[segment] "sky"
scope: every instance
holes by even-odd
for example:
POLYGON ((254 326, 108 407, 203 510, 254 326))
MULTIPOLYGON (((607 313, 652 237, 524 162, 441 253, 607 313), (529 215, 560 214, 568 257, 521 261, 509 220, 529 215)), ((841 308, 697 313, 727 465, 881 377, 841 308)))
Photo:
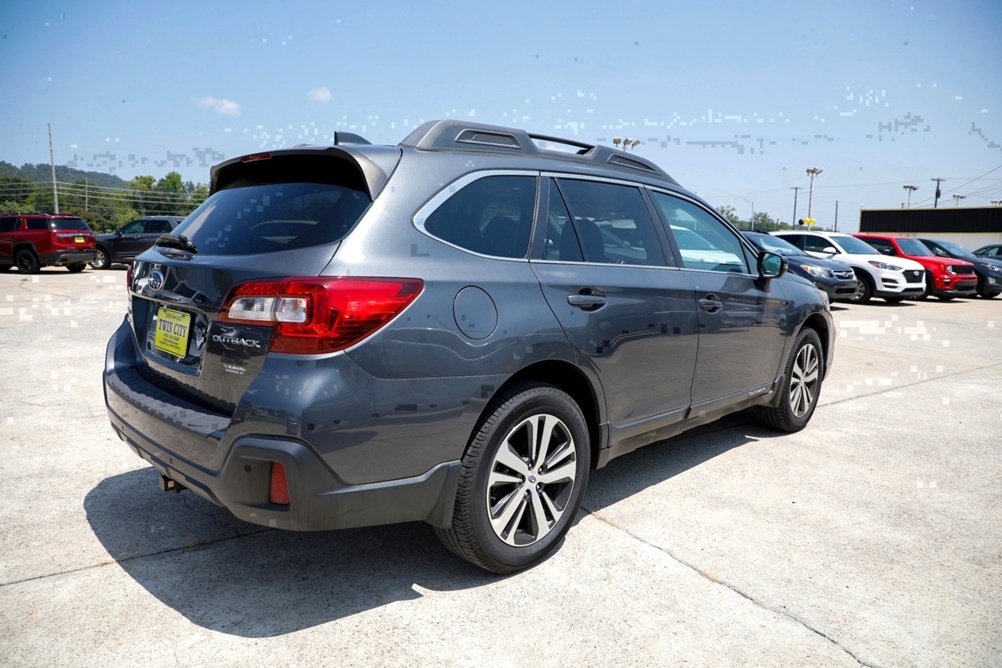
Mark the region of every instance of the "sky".
POLYGON ((940 206, 988 206, 1002 196, 1002 2, 995 0, 701 1, 473 1, 263 2, 222 3, 178 1, 158 2, 4 2, 0 17, 0 158, 15 165, 49 163, 49 123, 56 163, 126 178, 179 171, 185 180, 207 183, 211 165, 238 155, 304 143, 327 144, 336 130, 350 130, 377 144, 396 144, 421 122, 441 118, 462 118, 609 145, 619 136, 642 141, 632 151, 659 164, 681 184, 716 206, 731 206, 742 220, 761 211, 784 223, 810 215, 823 225, 855 232, 861 209, 932 206, 936 178, 942 178, 940 206), (811 184, 807 168, 822 169, 811 184))

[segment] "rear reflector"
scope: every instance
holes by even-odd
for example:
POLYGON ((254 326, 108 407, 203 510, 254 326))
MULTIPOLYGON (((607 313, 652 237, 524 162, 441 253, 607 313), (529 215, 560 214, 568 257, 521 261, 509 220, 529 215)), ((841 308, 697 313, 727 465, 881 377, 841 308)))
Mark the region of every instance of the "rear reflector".
POLYGON ((254 281, 238 284, 231 290, 220 312, 221 321, 255 325, 271 325, 273 329, 271 352, 302 354, 326 353, 344 349, 371 335, 405 309, 420 293, 423 287, 422 280, 409 278, 311 277, 307 278, 291 278, 279 281, 254 281))
POLYGON ((290 500, 287 481, 284 466, 278 462, 272 462, 271 469, 271 474, 270 495, 269 499, 271 503, 279 505, 290 505, 290 500))

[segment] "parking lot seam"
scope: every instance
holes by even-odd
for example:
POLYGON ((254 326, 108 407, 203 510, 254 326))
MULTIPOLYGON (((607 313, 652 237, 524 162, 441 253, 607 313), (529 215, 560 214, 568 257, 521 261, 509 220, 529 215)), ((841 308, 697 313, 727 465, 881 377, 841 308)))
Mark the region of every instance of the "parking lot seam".
POLYGON ((0 588, 21 584, 44 579, 77 573, 100 568, 110 565, 127 563, 133 561, 180 552, 197 550, 215 544, 246 537, 274 531, 274 529, 262 527, 260 529, 212 540, 198 542, 194 544, 177 547, 155 552, 134 555, 117 559, 110 560, 66 570, 47 573, 5 582, 0 582, 0 588))
POLYGON ((779 610, 759 600, 730 583, 711 575, 697 566, 680 557, 668 548, 651 543, 627 529, 618 525, 594 511, 582 506, 581 510, 607 525, 654 549, 663 553, 679 564, 691 570, 704 579, 714 584, 723 586, 760 608, 795 622, 810 632, 830 643, 844 652, 860 665, 869 668, 880 668, 879 664, 868 663, 859 658, 854 652, 847 648, 838 641, 812 626, 805 620, 787 610, 779 610))

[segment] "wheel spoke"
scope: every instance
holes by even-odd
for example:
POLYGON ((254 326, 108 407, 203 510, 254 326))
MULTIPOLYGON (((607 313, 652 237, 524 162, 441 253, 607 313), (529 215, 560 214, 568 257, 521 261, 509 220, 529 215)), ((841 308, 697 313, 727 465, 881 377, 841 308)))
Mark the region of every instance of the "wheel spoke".
POLYGON ((534 488, 530 490, 529 499, 532 509, 535 528, 535 534, 532 538, 532 542, 537 541, 545 536, 550 531, 551 525, 546 513, 543 500, 539 492, 534 488))
POLYGON ((497 535, 510 544, 514 544, 514 531, 521 521, 526 505, 525 490, 520 486, 498 502, 491 510, 491 523, 497 535))
POLYGON ((576 469, 576 463, 572 460, 564 463, 555 468, 549 469, 545 471, 540 471, 537 475, 538 480, 544 484, 551 484, 563 481, 569 481, 573 482, 576 469))
POLYGON ((524 477, 529 475, 529 467, 524 460, 515 453, 509 443, 509 439, 506 439, 501 445, 496 456, 494 468, 496 471, 498 463, 524 477))
MULTIPOLYGON (((539 420, 543 426, 535 436, 531 460, 535 465, 546 461, 548 454, 550 445, 553 438, 554 430, 560 423, 558 419, 551 415, 540 416, 539 420)), ((540 426, 537 422, 536 427, 540 426)))

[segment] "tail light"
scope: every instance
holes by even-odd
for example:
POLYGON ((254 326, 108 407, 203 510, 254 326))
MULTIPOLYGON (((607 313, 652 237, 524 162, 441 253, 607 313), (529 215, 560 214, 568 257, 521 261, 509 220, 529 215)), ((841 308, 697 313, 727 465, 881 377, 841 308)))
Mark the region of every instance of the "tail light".
POLYGON ((270 325, 273 329, 271 352, 313 354, 342 350, 372 334, 395 317, 419 295, 423 287, 422 280, 405 278, 311 277, 269 281, 254 281, 238 284, 231 290, 220 312, 222 322, 256 325, 270 325))

